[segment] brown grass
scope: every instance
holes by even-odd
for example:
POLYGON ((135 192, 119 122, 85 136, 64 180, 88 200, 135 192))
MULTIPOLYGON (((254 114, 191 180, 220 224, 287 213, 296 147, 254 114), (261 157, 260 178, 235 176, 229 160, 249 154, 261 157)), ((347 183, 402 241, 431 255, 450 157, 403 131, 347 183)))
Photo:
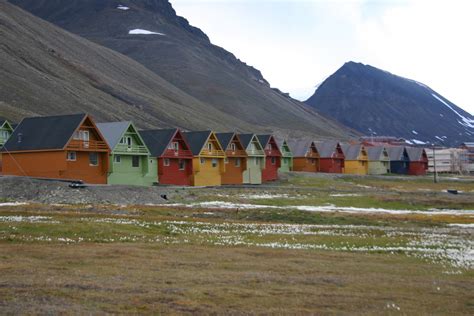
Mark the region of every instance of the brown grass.
POLYGON ((0 244, 0 310, 3 314, 104 313, 129 313, 270 314, 367 314, 398 313, 397 305, 404 314, 472 314, 474 310, 472 273, 457 275, 442 274, 442 267, 404 256, 344 253, 324 251, 305 251, 258 249, 231 247, 201 247, 181 245, 115 244, 49 245, 30 245, 0 244))

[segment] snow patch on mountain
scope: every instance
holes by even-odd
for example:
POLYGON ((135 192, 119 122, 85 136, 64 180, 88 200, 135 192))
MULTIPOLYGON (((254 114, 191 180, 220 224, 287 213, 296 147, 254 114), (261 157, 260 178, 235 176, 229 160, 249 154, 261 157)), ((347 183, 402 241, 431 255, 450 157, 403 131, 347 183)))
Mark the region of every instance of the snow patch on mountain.
POLYGON ((458 112, 451 106, 446 102, 436 95, 432 93, 432 96, 439 101, 445 105, 454 112, 457 116, 461 118, 461 121, 457 121, 462 125, 470 128, 474 128, 474 120, 465 117, 458 112))
POLYGON ((410 140, 415 144, 420 145, 425 145, 426 143, 422 141, 415 139, 410 140))
POLYGON ((126 11, 127 10, 131 9, 130 8, 126 6, 120 5, 119 6, 118 4, 117 9, 126 11))
POLYGON ((134 30, 130 30, 128 34, 135 35, 158 35, 165 36, 165 34, 157 32, 153 32, 148 30, 140 29, 132 29, 134 30))
POLYGON ((418 132, 414 130, 412 130, 412 133, 416 135, 418 135, 418 132))

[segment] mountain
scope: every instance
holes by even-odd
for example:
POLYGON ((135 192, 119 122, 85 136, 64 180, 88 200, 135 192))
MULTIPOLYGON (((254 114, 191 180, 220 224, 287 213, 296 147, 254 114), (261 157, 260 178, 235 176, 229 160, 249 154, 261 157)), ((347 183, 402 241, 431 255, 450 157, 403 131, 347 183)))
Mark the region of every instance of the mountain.
POLYGON ((474 117, 451 102, 424 84, 389 73, 371 66, 353 62, 348 62, 322 83, 311 97, 305 102, 321 113, 367 135, 392 136, 402 137, 414 143, 427 142, 438 144, 455 146, 462 142, 474 140, 474 117))
POLYGON ((125 56, 67 32, 31 15, 17 7, 0 0, 0 115, 16 122, 25 116, 87 112, 92 114, 99 120, 132 119, 142 127, 175 126, 200 129, 209 127, 224 128, 229 124, 234 124, 244 129, 248 129, 252 126, 221 111, 208 111, 208 106, 182 91, 142 65, 125 56))
MULTIPOLYGON (((186 19, 178 16, 167 0, 10 0, 10 2, 68 31, 127 56, 136 61, 188 96, 193 97, 193 102, 181 102, 182 106, 195 106, 205 116, 215 116, 214 122, 210 127, 222 130, 224 124, 227 130, 236 128, 240 130, 273 131, 286 135, 313 135, 344 138, 355 134, 340 125, 323 117, 306 105, 293 99, 270 87, 259 71, 247 65, 225 50, 212 44, 203 31, 190 25, 186 19)), ((180 120, 181 124, 194 128, 194 122, 202 120, 200 114, 187 116, 187 120, 169 112, 166 116, 173 120, 180 120)), ((156 90, 161 95, 167 98, 167 92, 156 90)), ((122 74, 126 77, 127 71, 123 70, 122 74)))

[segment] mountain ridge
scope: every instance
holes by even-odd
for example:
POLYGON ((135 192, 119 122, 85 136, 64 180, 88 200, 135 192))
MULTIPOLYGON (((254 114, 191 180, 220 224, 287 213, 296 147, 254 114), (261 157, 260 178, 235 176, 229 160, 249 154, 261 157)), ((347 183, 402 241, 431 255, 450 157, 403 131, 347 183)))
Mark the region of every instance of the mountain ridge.
POLYGON ((403 137, 413 143, 435 143, 441 145, 458 145, 462 142, 474 140, 474 117, 426 85, 417 81, 399 76, 372 66, 354 62, 347 62, 321 84, 310 98, 304 102, 319 112, 336 120, 345 125, 365 134, 403 137))
MULTIPOLYGON (((28 115, 53 113, 51 103, 70 102, 69 110, 76 112, 76 108, 83 108, 101 120, 120 119, 135 120, 140 127, 178 127, 188 129, 214 129, 220 131, 230 130, 280 133, 285 136, 312 135, 316 137, 347 138, 357 134, 337 123, 323 117, 309 107, 295 100, 290 99, 272 90, 259 71, 240 62, 230 53, 221 48, 217 48, 211 52, 205 47, 212 45, 202 31, 189 25, 185 19, 177 17, 168 2, 160 0, 121 1, 120 4, 129 6, 129 10, 119 10, 117 1, 38 0, 21 2, 35 13, 44 11, 56 19, 74 21, 79 25, 94 25, 85 33, 99 35, 105 31, 120 32, 118 36, 102 39, 116 44, 131 55, 145 51, 146 56, 157 68, 150 67, 116 49, 113 53, 98 39, 94 45, 78 31, 75 36, 50 24, 14 10, 12 4, 20 1, 2 1, 5 8, 9 6, 10 23, 17 23, 15 27, 8 29, 2 23, 3 32, 10 35, 1 39, 5 46, 21 51, 28 51, 31 44, 36 52, 38 46, 45 46, 48 54, 42 49, 37 51, 38 57, 27 53, 28 61, 23 60, 13 52, 0 51, 5 57, 0 64, 0 71, 10 74, 16 70, 11 66, 18 62, 36 66, 48 61, 39 74, 30 68, 24 69, 23 79, 33 76, 35 83, 21 82, 26 92, 22 95, 14 87, 13 82, 18 83, 18 79, 11 75, 0 82, 3 87, 16 91, 16 95, 0 94, 1 109, 13 118, 28 115), (65 80, 53 82, 59 88, 62 84, 75 93, 66 93, 62 89, 53 89, 41 77, 47 76, 49 68, 56 70, 50 49, 71 61, 60 70, 72 70, 70 74, 62 74, 65 80), (129 35, 127 29, 147 28, 153 23, 152 31, 160 31, 167 36, 129 35), (83 20, 81 14, 102 14, 96 25, 87 19, 83 20), (26 36, 17 30, 30 22, 27 32, 33 33, 28 40, 17 40, 26 36), (126 13, 134 10, 139 12, 131 16, 125 27, 118 27, 126 13), (151 13, 145 8, 160 8, 161 4, 165 6, 164 13, 151 13), (80 74, 86 79, 79 82, 68 82, 68 76, 74 77, 80 74), (104 109, 92 106, 94 102, 108 104, 104 109), (191 69, 193 63, 199 61, 199 56, 207 60, 191 69), (225 62, 215 57, 216 54, 229 59, 225 62), (58 37, 59 41, 47 36, 48 32, 58 37), (133 92, 126 86, 128 81, 134 86, 133 92), (116 112, 113 105, 116 101, 120 109, 116 112), (215 65, 207 71, 202 71, 209 65, 215 65), (31 86, 42 86, 39 92, 31 86), (181 56, 187 56, 186 61, 181 63, 181 56), (77 20, 67 18, 79 14, 77 20), (161 24, 166 30, 158 29, 161 24)), ((63 112, 68 109, 67 104, 56 108, 63 112)))

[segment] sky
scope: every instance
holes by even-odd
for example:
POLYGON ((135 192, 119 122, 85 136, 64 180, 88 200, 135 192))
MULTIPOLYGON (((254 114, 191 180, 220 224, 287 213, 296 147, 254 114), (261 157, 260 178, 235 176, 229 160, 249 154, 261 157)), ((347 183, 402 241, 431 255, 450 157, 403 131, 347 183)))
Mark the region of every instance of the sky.
POLYGON ((466 0, 330 0, 170 0, 178 15, 184 16, 191 24, 200 28, 209 36, 211 42, 235 54, 239 59, 260 70, 269 83, 299 100, 305 100, 314 93, 316 87, 346 62, 353 61, 371 65, 401 76, 422 82, 468 112, 474 115, 474 17, 474 1, 466 0))

